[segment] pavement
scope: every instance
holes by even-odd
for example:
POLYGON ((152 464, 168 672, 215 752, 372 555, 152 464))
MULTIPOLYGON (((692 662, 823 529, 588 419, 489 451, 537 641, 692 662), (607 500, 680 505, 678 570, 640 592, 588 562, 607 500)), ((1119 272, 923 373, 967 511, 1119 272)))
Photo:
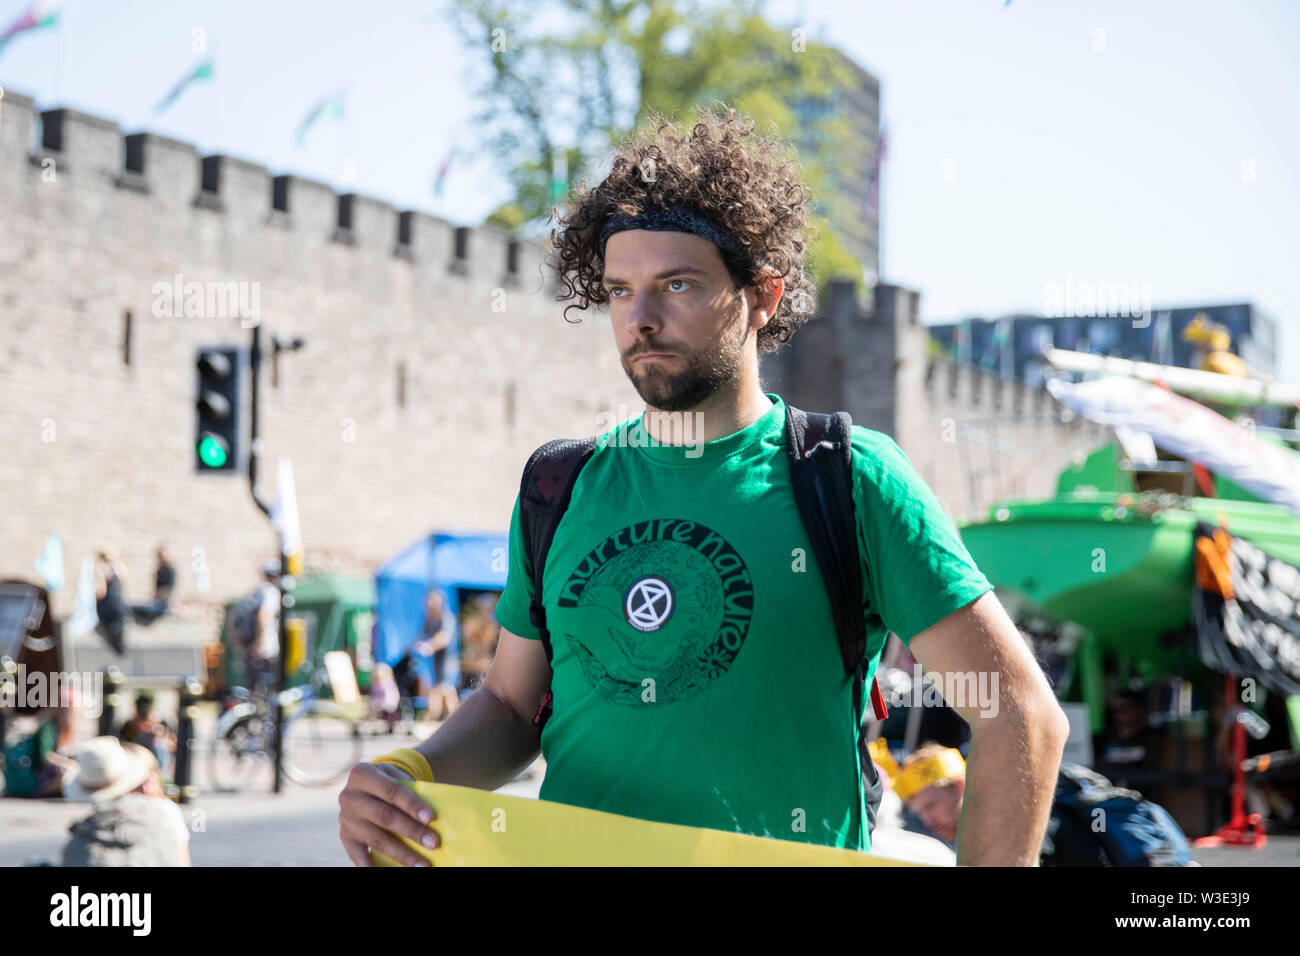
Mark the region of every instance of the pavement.
MULTIPOLYGON (((191 828, 191 855, 194 866, 351 866, 338 838, 338 797, 345 780, 323 787, 303 787, 286 779, 281 794, 272 794, 270 773, 240 793, 215 792, 209 785, 204 747, 215 735, 216 705, 205 705, 197 730, 200 751, 195 755, 195 780, 201 795, 181 808, 191 828)), ((40 800, 0 798, 0 868, 44 860, 57 863, 70 825, 88 814, 89 806, 60 799, 40 800)), ((1264 849, 1228 846, 1192 849, 1194 859, 1206 867, 1300 867, 1300 835, 1271 834, 1264 849)), ((411 734, 378 732, 379 724, 366 723, 361 759, 370 759, 401 746, 413 746, 436 731, 437 723, 415 725, 411 734)), ((516 780, 498 791, 510 795, 537 798, 545 768, 540 759, 516 780)), ((175 691, 160 686, 157 696, 158 713, 175 713, 175 691)), ((76 740, 85 740, 97 733, 94 719, 83 713, 76 728, 76 740)), ((129 696, 125 695, 119 720, 127 716, 129 696)))
MULTIPOLYGON (((190 855, 194 866, 352 866, 338 837, 338 797, 345 781, 322 787, 304 787, 285 780, 281 794, 271 793, 270 773, 252 789, 238 793, 211 792, 207 788, 205 760, 196 760, 195 783, 202 789, 199 798, 181 807, 191 831, 190 855)), ((60 799, 38 800, 0 798, 0 867, 19 866, 40 860, 59 861, 69 825, 89 814, 89 805, 60 799)), ((363 737, 363 759, 368 759, 427 738, 437 725, 418 725, 415 736, 399 733, 363 737)), ((513 796, 536 797, 541 785, 542 767, 540 760, 518 779, 497 791, 513 796)))
MULTIPOLYGON (((351 866, 338 838, 338 797, 346 778, 323 787, 305 787, 285 779, 281 794, 273 794, 270 771, 239 793, 218 792, 209 784, 206 748, 215 737, 216 704, 202 704, 195 735, 199 746, 194 756, 194 782, 201 795, 181 808, 191 829, 190 853, 194 866, 351 866)), ((67 643, 65 669, 84 677, 89 699, 92 678, 100 675, 107 664, 118 666, 128 677, 115 714, 115 726, 131 716, 134 694, 146 687, 155 693, 155 711, 174 725, 181 677, 202 674, 201 645, 212 630, 200 621, 166 617, 149 628, 132 627, 128 635, 128 655, 116 657, 95 633, 67 643)), ((89 805, 59 798, 43 800, 0 798, 0 866, 21 866, 30 862, 59 860, 71 824, 89 814, 89 805)), ((416 724, 411 734, 382 732, 378 723, 364 723, 362 759, 370 759, 402 746, 414 746, 437 730, 437 723, 416 724)), ((523 776, 498 790, 504 794, 537 798, 545 765, 539 760, 523 776)), ((80 742, 97 735, 97 710, 86 709, 77 714, 73 740, 80 742)), ((34 729, 32 718, 11 718, 10 743, 34 729)))
MULTIPOLYGON (((280 795, 270 792, 269 775, 259 788, 239 793, 202 792, 195 801, 181 807, 191 829, 191 855, 194 866, 351 866, 338 838, 338 796, 344 782, 312 789, 286 781, 280 795)), ((0 798, 0 867, 18 866, 41 860, 58 862, 69 825, 87 814, 88 806, 60 799, 32 800, 0 798)), ((1272 834, 1263 850, 1238 847, 1193 849, 1193 857, 1205 867, 1300 867, 1300 836, 1272 834)), ((529 768, 530 773, 499 789, 502 794, 537 798, 544 769, 540 761, 529 768)), ((363 756, 367 759, 427 737, 427 732, 414 737, 381 735, 364 738, 363 756)), ((203 760, 198 761, 197 784, 205 786, 203 760)))

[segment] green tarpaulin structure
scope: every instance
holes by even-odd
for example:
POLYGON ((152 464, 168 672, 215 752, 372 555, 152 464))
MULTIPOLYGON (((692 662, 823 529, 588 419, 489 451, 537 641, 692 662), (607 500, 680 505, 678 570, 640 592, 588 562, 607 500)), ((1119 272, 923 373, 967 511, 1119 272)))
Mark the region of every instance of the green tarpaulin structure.
MULTIPOLYGON (((302 666, 285 678, 288 687, 306 683, 323 663, 324 653, 340 650, 348 652, 362 690, 367 689, 372 668, 371 653, 371 633, 375 600, 374 580, 327 574, 300 578, 290 593, 294 602, 287 617, 303 619, 306 631, 306 653, 302 666)), ((243 597, 227 605, 226 624, 220 638, 225 648, 225 668, 227 685, 245 687, 243 653, 232 646, 228 625, 231 610, 243 597)))

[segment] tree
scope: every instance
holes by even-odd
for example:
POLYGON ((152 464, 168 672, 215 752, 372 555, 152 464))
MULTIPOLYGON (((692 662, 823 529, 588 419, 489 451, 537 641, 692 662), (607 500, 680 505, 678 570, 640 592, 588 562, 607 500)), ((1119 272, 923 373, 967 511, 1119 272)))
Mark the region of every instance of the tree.
MULTIPOLYGON (((483 52, 477 96, 481 105, 474 121, 483 132, 480 146, 495 158, 513 189, 513 197, 493 210, 486 221, 528 235, 543 236, 551 208, 553 171, 568 169, 561 189, 570 189, 582 177, 599 180, 612 145, 642 125, 651 108, 680 121, 688 121, 695 109, 722 101, 754 119, 760 132, 778 132, 783 138, 820 144, 825 152, 805 148, 799 155, 804 180, 818 198, 833 180, 825 157, 842 154, 855 135, 843 120, 822 119, 811 108, 854 80, 850 69, 829 49, 807 41, 798 28, 783 32, 762 18, 763 0, 743 0, 725 5, 679 0, 452 0, 452 19, 465 44, 483 52)), ((859 278, 860 268, 823 214, 810 215, 810 273, 819 290, 833 277, 859 278)))

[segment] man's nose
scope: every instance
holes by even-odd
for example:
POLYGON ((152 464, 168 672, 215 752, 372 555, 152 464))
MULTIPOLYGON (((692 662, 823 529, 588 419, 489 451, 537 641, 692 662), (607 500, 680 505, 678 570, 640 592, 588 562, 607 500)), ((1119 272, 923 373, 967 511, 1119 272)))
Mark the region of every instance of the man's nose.
POLYGON ((653 295, 647 292, 634 293, 627 305, 625 316, 626 327, 629 333, 635 334, 652 334, 662 329, 662 322, 658 303, 653 295))

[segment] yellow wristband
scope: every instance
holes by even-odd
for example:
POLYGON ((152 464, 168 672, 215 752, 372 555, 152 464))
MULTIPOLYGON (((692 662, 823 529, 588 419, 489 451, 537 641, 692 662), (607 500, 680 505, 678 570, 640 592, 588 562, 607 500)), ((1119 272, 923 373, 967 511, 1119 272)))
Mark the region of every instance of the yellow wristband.
POLYGON ((401 748, 372 760, 371 764, 392 763, 416 780, 433 783, 434 779, 431 768, 423 754, 412 748, 401 748))

